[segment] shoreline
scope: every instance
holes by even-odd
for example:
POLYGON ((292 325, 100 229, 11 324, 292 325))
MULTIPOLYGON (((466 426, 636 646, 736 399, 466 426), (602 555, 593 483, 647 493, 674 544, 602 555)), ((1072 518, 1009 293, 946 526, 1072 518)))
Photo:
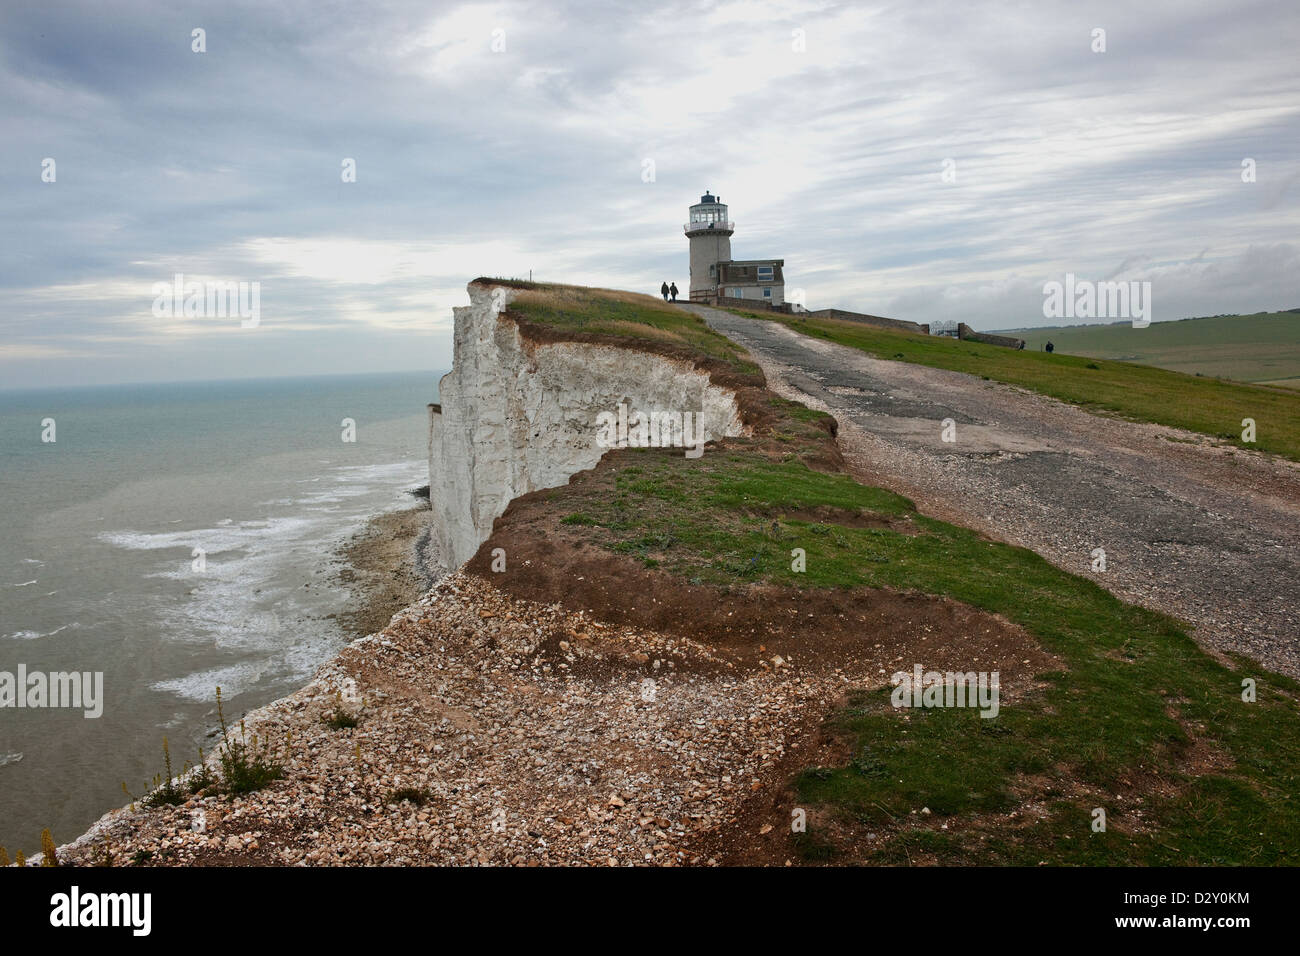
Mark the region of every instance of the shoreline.
MULTIPOLYGON (((427 486, 408 490, 412 503, 371 515, 360 529, 336 544, 329 553, 329 559, 335 563, 331 578, 350 592, 343 610, 319 619, 335 621, 347 642, 319 665, 307 683, 247 713, 243 719, 251 726, 263 714, 312 685, 322 671, 330 667, 352 643, 382 631, 398 613, 418 602, 443 574, 432 551, 430 530, 431 512, 427 486)), ((105 810, 83 833, 57 848, 61 863, 86 865, 89 861, 64 860, 128 820, 157 811, 138 806, 145 795, 130 804, 105 810)), ((40 865, 40 856, 34 852, 28 858, 28 865, 40 865)), ((219 743, 211 748, 206 764, 211 767, 219 743)))
POLYGON ((418 600, 437 580, 429 553, 431 509, 428 498, 409 491, 414 500, 409 506, 379 513, 368 519, 364 527, 336 547, 333 557, 341 563, 334 573, 335 579, 350 590, 350 596, 343 610, 337 614, 336 620, 349 642, 383 629, 395 614, 418 600))

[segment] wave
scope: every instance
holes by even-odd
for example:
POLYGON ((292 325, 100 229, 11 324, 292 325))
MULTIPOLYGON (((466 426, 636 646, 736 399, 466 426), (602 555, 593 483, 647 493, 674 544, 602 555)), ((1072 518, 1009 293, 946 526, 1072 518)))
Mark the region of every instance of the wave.
POLYGON ((289 681, 301 682, 335 652, 344 635, 326 616, 342 609, 350 591, 329 576, 326 565, 339 544, 375 514, 403 499, 411 481, 423 477, 428 465, 418 459, 393 463, 335 468, 324 476, 328 483, 293 497, 248 506, 262 513, 257 517, 223 519, 201 529, 145 531, 128 529, 101 533, 97 538, 115 547, 142 553, 154 552, 145 576, 184 586, 183 595, 167 586, 170 597, 156 606, 156 622, 171 642, 205 647, 203 667, 152 682, 151 688, 194 701, 210 701, 217 685, 228 695, 289 681), (194 570, 194 548, 204 549, 203 570, 194 570), (212 666, 212 651, 220 663, 212 666))
POLYGON ((223 552, 240 551, 258 543, 260 539, 292 535, 312 523, 312 519, 285 516, 278 518, 244 520, 236 523, 228 519, 216 522, 216 527, 202 529, 150 532, 127 530, 101 533, 97 536, 100 540, 117 547, 129 550, 158 550, 182 548, 188 551, 200 546, 210 556, 223 552))
POLYGON ((6 635, 6 639, 27 640, 33 640, 53 636, 69 628, 76 628, 80 627, 80 622, 71 622, 55 629, 44 633, 35 630, 25 629, 6 635))

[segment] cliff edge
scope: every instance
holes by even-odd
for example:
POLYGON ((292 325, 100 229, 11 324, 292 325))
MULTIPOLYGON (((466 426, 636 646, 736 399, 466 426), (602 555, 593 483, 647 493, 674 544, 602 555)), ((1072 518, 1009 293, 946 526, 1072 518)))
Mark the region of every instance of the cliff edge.
POLYGON ((686 358, 648 354, 627 347, 577 339, 529 337, 528 328, 509 308, 521 290, 477 280, 467 287, 472 304, 454 309, 454 366, 439 382, 440 405, 430 406, 429 467, 434 543, 448 571, 467 561, 491 533, 493 522, 513 499, 531 492, 563 485, 576 473, 594 467, 609 446, 602 446, 598 417, 603 413, 617 414, 620 406, 635 412, 671 412, 697 415, 704 442, 743 433, 735 391, 712 383, 708 372, 686 358))

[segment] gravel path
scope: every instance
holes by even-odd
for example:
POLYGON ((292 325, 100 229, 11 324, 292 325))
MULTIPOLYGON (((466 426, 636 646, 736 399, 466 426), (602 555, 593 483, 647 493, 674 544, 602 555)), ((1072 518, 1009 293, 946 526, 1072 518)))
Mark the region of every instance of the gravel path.
POLYGON ((1300 464, 1242 451, 1178 429, 1101 417, 1035 393, 963 374, 903 362, 878 360, 856 350, 803 336, 778 323, 757 321, 702 306, 685 306, 751 352, 777 393, 834 414, 840 422, 840 445, 857 478, 910 496, 922 511, 1035 551, 1062 568, 1089 576, 1121 598, 1174 615, 1192 625, 1198 642, 1209 651, 1240 651, 1279 671, 1300 677, 1300 464), (1093 571, 1094 549, 1105 550, 1105 571, 1093 571), (943 442, 943 420, 955 423, 955 442, 943 442))

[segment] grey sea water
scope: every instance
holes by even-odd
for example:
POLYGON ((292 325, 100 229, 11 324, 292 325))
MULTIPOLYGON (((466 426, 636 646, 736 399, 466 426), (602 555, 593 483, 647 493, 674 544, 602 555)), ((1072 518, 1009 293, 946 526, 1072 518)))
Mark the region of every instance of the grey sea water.
POLYGON ((349 594, 335 579, 337 547, 376 513, 413 503, 408 491, 427 482, 425 405, 436 399, 437 372, 0 392, 0 672, 104 672, 103 715, 89 720, 79 710, 0 707, 0 845, 32 853, 45 826, 60 844, 76 837, 102 813, 125 802, 122 781, 138 796, 162 766, 162 737, 167 735, 175 768, 211 745, 216 687, 221 686, 228 719, 299 687, 348 640, 331 617, 343 608, 349 594), (54 419, 55 442, 42 442, 43 420, 54 419), (343 442, 343 419, 355 420, 355 442, 343 442))

